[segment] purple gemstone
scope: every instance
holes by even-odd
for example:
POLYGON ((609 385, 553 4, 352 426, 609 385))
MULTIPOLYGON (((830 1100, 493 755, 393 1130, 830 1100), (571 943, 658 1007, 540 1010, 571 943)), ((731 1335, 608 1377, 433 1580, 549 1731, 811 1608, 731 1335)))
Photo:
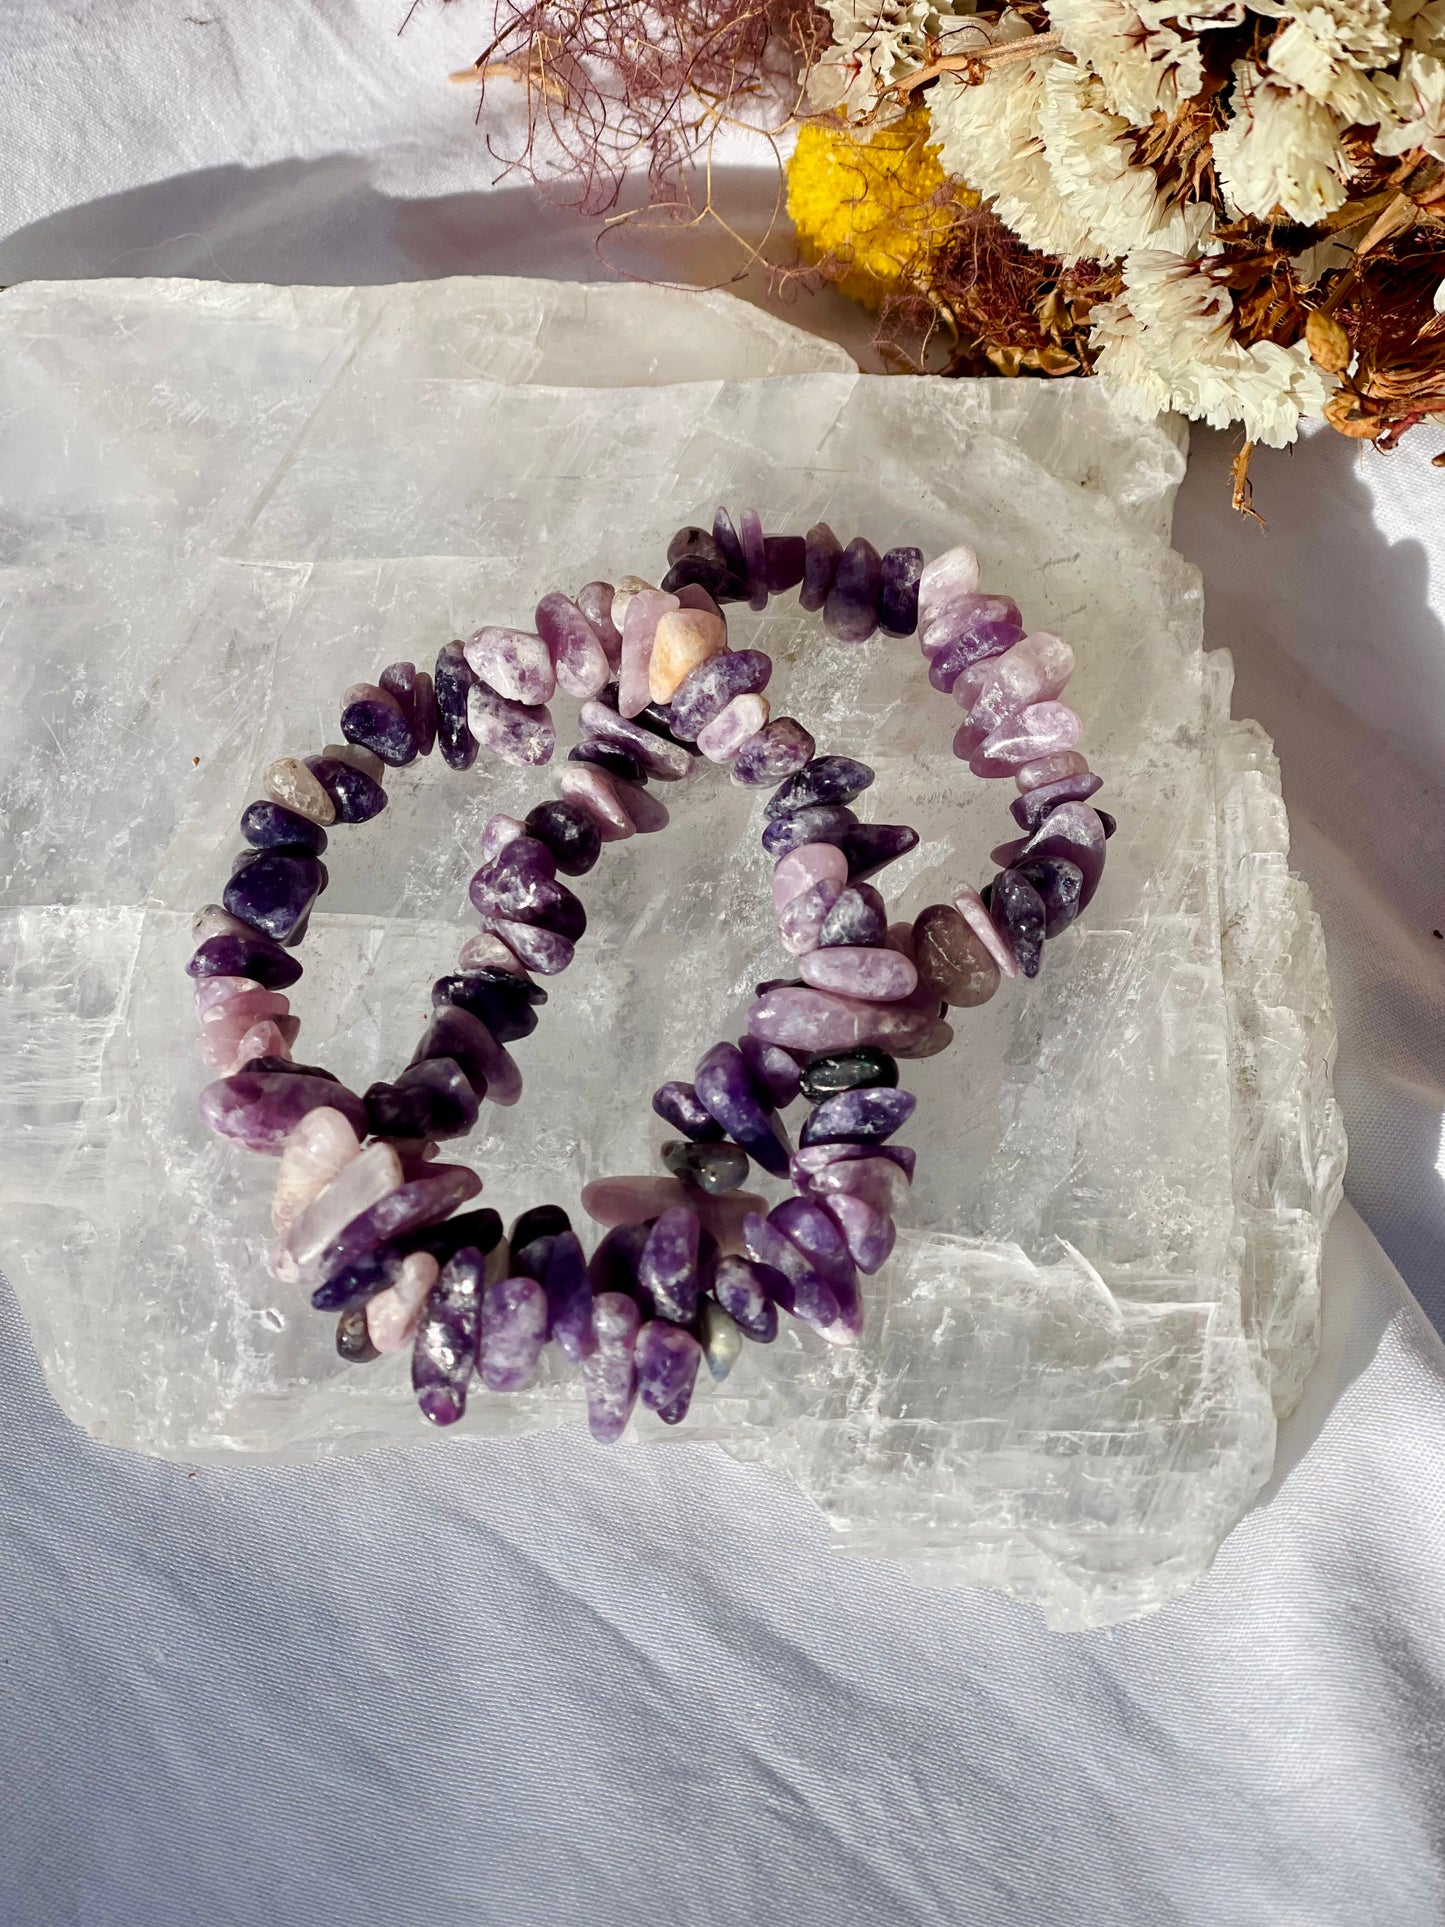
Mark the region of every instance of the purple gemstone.
POLYGON ((914 546, 888 550, 881 560, 881 580, 878 600, 879 628, 889 637, 905 637, 914 633, 918 620, 919 584, 923 566, 923 552, 914 546))
POLYGON ((198 1108, 207 1126, 219 1135, 262 1154, 279 1156, 296 1124, 312 1110, 325 1106, 339 1110, 360 1137, 366 1134, 367 1122, 363 1101, 334 1080, 323 1076, 269 1071, 243 1071, 208 1084, 198 1095, 198 1108))
MULTIPOLYGON (((636 759, 647 776, 665 781, 679 780, 689 774, 693 766, 693 755, 679 744, 668 740, 640 722, 623 717, 598 699, 584 704, 579 712, 579 723, 588 736, 610 747, 619 748, 636 759)), ((725 656, 711 659, 716 662, 735 660, 725 656)))
POLYGON ((738 534, 726 509, 719 507, 715 515, 713 527, 713 539, 724 560, 728 575, 738 592, 743 596, 751 592, 746 558, 738 534))
POLYGON ((576 599, 578 607, 591 626, 601 642, 611 669, 615 673, 620 664, 621 636, 611 619, 611 608, 614 592, 613 584, 599 580, 588 583, 579 591, 576 599))
POLYGON ((776 917, 780 941, 792 956, 802 956, 819 947, 822 929, 844 888, 836 878, 823 878, 794 895, 777 910, 776 917))
POLYGON ((488 751, 514 767, 528 767, 548 763, 555 752, 556 734, 551 714, 546 705, 528 705, 505 697, 478 679, 467 693, 467 721, 469 730, 478 747, 488 751))
POLYGON ((411 1380, 423 1415, 437 1426, 453 1423, 463 1415, 468 1387, 477 1361, 483 1295, 484 1261, 476 1247, 463 1247, 447 1260, 426 1302, 414 1339, 411 1380))
POLYGON ((730 779, 736 784, 747 787, 770 787, 803 768, 813 755, 815 747, 814 738, 792 717, 774 718, 745 745, 732 766, 730 779))
POLYGON ((245 977, 269 989, 285 989, 301 977, 302 967, 299 961, 279 945, 258 931, 245 935, 224 933, 208 939, 200 945, 186 966, 188 975, 198 979, 214 976, 245 977))
POLYGON ((695 742, 698 736, 737 696, 759 692, 769 683, 773 666, 771 657, 760 650, 742 650, 718 654, 690 671, 672 697, 668 708, 673 732, 686 741, 695 742))
POLYGON ((267 852, 258 854, 229 880, 221 897, 226 910, 278 942, 284 943, 301 928, 323 886, 323 872, 316 858, 267 852))
MULTIPOLYGON (((394 699, 403 713, 414 740, 417 739, 416 714, 417 677, 414 663, 399 662, 387 666, 378 679, 379 687, 394 699)), ((422 753, 417 741, 417 754, 422 753)))
POLYGON ((837 755, 826 755, 814 758, 780 787, 765 807, 765 816, 770 822, 807 808, 849 804, 874 782, 874 770, 854 759, 837 755))
POLYGON ((636 1345, 642 1317, 633 1298, 620 1292, 600 1292, 592 1304, 594 1350, 583 1362, 582 1373, 587 1398, 589 1431, 601 1443, 614 1443, 624 1432, 636 1400, 638 1383, 636 1345))
POLYGON ((433 678, 427 671, 419 671, 416 676, 413 695, 412 724, 419 756, 430 755, 436 743, 437 727, 437 710, 433 678))
POLYGON ((916 1106, 914 1095, 898 1089, 873 1087, 855 1089, 835 1094, 818 1104, 804 1124, 799 1141, 800 1149, 820 1144, 841 1142, 874 1143, 887 1139, 911 1116, 916 1106))
POLYGON ((848 1163, 883 1160, 893 1164, 903 1175, 905 1187, 899 1194, 900 1200, 906 1196, 906 1186, 911 1185, 916 1169, 916 1152, 910 1147, 891 1144, 860 1146, 836 1144, 810 1147, 795 1153, 789 1170, 794 1183, 803 1187, 834 1166, 848 1163))
POLYGON ((816 1199, 829 1202, 832 1196, 842 1194, 860 1197, 870 1208, 882 1215, 892 1216, 904 1205, 908 1195, 908 1179, 900 1166, 886 1155, 889 1146, 838 1147, 867 1152, 871 1155, 834 1161, 808 1177, 805 1188, 816 1199))
POLYGON ((684 1418, 690 1404, 702 1355, 700 1346, 692 1336, 676 1324, 652 1320, 640 1327, 635 1346, 639 1397, 665 1424, 676 1425, 684 1418))
POLYGON ((739 517, 738 533, 746 567, 749 590, 749 606, 759 613, 767 608, 768 598, 766 549, 760 516, 753 510, 743 510, 739 517))
POLYGON ((1017 870, 1010 868, 1003 871, 994 879, 989 909, 1017 960, 1021 974, 1027 978, 1034 978, 1040 969, 1046 929, 1046 913, 1042 899, 1028 879, 1017 870))
POLYGON ((342 733, 346 741, 367 748, 389 766, 402 766, 414 760, 417 754, 416 743, 407 717, 394 695, 376 685, 361 684, 348 692, 341 718, 342 733))
POLYGON ((588 1278, 587 1262, 580 1241, 570 1229, 555 1236, 547 1266, 544 1284, 548 1306, 550 1335, 570 1361, 577 1363, 590 1356, 596 1347, 593 1325, 592 1291, 588 1278))
POLYGON ((437 1008, 413 1054, 412 1065, 432 1059, 450 1059, 460 1066, 479 1101, 487 1095, 489 1082, 487 1070, 494 1062, 499 1047, 484 1024, 469 1010, 445 1002, 437 1008))
POLYGON ((330 1307, 347 1310, 362 1306, 370 1299, 396 1282, 406 1259, 417 1246, 406 1240, 382 1244, 365 1253, 343 1271, 333 1275, 327 1286, 330 1307))
POLYGON ((364 1096, 370 1132, 379 1138, 448 1138, 466 1135, 476 1124, 480 1097, 460 1065, 453 1059, 438 1056, 407 1068, 393 1085, 381 1081, 369 1086, 364 1096))
POLYGON ((1086 770, 1077 775, 1062 778, 1019 795, 1010 804, 1011 813, 1018 824, 1026 830, 1033 831, 1053 809, 1066 802, 1086 801, 1102 787, 1102 779, 1092 771, 1086 770))
POLYGON ((851 999, 805 986, 782 985, 756 1000, 748 1012, 748 1031, 791 1050, 810 1054, 834 1052, 872 1043, 897 1056, 911 1056, 930 1041, 935 1020, 928 1011, 851 999))
POLYGON ((828 1200, 827 1208, 842 1230, 849 1251, 860 1271, 867 1275, 876 1274, 891 1254, 896 1238, 896 1229, 891 1217, 875 1210, 860 1198, 842 1192, 833 1194, 828 1200))
POLYGON ((840 843, 845 832, 857 826, 858 819, 850 809, 837 805, 818 805, 797 810, 766 823, 761 838, 762 847, 767 854, 779 858, 807 843, 840 843))
POLYGON ((819 935, 819 948, 876 946, 882 942, 888 927, 887 908, 879 892, 869 883, 852 883, 841 893, 824 922, 819 935))
POLYGON ((577 805, 563 798, 538 804, 528 815, 524 824, 526 834, 544 845, 552 856, 556 867, 568 876, 580 876, 589 872, 597 863, 601 847, 600 833, 592 817, 577 805))
POLYGON ((919 839, 916 831, 907 826, 876 824, 861 824, 841 837, 839 845, 848 861, 850 883, 856 883, 875 874, 887 865, 917 846, 919 839))
POLYGON ((749 1035, 737 1040, 737 1047, 743 1058, 757 1090, 766 1093, 774 1108, 785 1108, 796 1099, 800 1086, 800 1071, 797 1062, 785 1049, 749 1035))
POLYGON ((827 1286, 838 1306, 838 1318, 820 1329, 832 1342, 852 1342, 862 1330, 862 1310, 855 1265, 838 1221, 821 1204, 809 1198, 795 1197, 783 1201, 769 1213, 768 1223, 801 1251, 814 1274, 827 1286))
POLYGON ((699 1272, 700 1225, 696 1214, 685 1206, 666 1208, 652 1225, 638 1262, 638 1278, 643 1289, 650 1293, 659 1315, 679 1323, 690 1323, 696 1313, 701 1282, 699 1272))
POLYGON ((588 1266, 589 1281, 596 1300, 606 1293, 621 1293, 632 1299, 646 1316, 651 1316, 654 1308, 639 1282, 638 1266, 651 1224, 649 1219, 620 1224, 608 1230, 592 1254, 588 1266))
POLYGON ((1061 857, 1042 857, 1021 860, 1013 867, 1037 892, 1044 906, 1046 939, 1053 939, 1072 923, 1079 913, 1082 892, 1083 872, 1076 863, 1061 857))
POLYGON ((1029 705, 1000 724, 968 757, 971 772, 981 777, 990 778, 1012 775, 1027 763, 1073 748, 1082 738, 1081 718, 1066 704, 1056 701, 1043 701, 1029 705))
POLYGON ((802 583, 805 568, 806 552, 806 538, 794 536, 766 536, 764 542, 767 586, 770 594, 776 595, 785 593, 802 583))
POLYGON ((694 1143, 716 1142, 725 1135, 722 1127, 711 1115, 699 1099, 691 1083, 673 1080, 663 1084, 652 1094, 653 1111, 694 1143))
POLYGON ((485 918, 502 917, 561 935, 574 945, 586 930, 586 913, 579 899, 564 885, 555 880, 555 860, 547 846, 529 836, 518 837, 473 875, 470 886, 471 903, 485 918))
POLYGON ((838 1299, 829 1285, 820 1277, 797 1244, 769 1219, 750 1213, 744 1221, 744 1244, 749 1257, 767 1270, 770 1293, 783 1309, 821 1332, 836 1324, 840 1314, 838 1299))
POLYGON ((434 670, 434 686, 437 716, 437 742, 444 760, 450 767, 461 770, 469 769, 476 761, 477 745, 467 723, 468 696, 477 679, 465 658, 462 641, 455 640, 444 646, 437 658, 434 670))
POLYGON ((1009 597, 973 594, 956 597, 922 620, 919 632, 920 646, 924 654, 933 657, 948 648, 962 648, 963 655, 955 674, 975 662, 999 655, 1022 639, 1025 632, 1016 603, 1009 597))
POLYGON ((538 634, 546 646, 555 668, 556 681, 566 693, 582 701, 592 698, 607 684, 612 668, 599 634, 575 601, 558 592, 551 592, 538 603, 534 617, 538 634))
POLYGON ((498 936, 528 969, 545 976, 557 975, 569 967, 575 954, 575 942, 553 931, 496 914, 484 916, 483 927, 498 936))
POLYGON ((1084 802, 1067 802, 1055 808, 1036 829, 1025 846, 1023 861, 1046 857, 1066 859, 1078 867, 1083 875, 1079 909, 1085 908, 1092 899, 1103 873, 1106 850, 1105 831, 1099 814, 1084 802))
POLYGON ((530 1385, 547 1338, 548 1306, 544 1287, 531 1278, 515 1276, 502 1279, 487 1287, 482 1295, 479 1352, 479 1373, 488 1392, 515 1393, 530 1385))
POLYGON ((714 1286, 718 1302, 736 1322, 745 1334, 756 1342, 769 1343, 775 1339, 777 1331, 777 1309, 769 1282, 779 1277, 770 1267, 737 1255, 723 1257, 718 1266, 714 1286))
POLYGON ((317 1268, 325 1283, 312 1296, 317 1309, 336 1309, 320 1297, 334 1276, 354 1264, 363 1253, 423 1225, 440 1221, 481 1190, 481 1181, 473 1171, 462 1166, 436 1165, 427 1167, 429 1175, 411 1179, 354 1219, 321 1253, 317 1268))
POLYGON ((252 802, 242 815, 240 828, 248 844, 258 849, 280 849, 289 853, 320 855, 327 847, 327 832, 319 825, 280 804, 267 799, 252 802))
POLYGON ((841 543, 825 522, 810 527, 805 539, 805 563, 799 599, 800 609, 814 614, 823 609, 834 581, 842 551, 841 543))
POLYGON ((759 1100, 745 1059, 735 1045, 724 1042, 715 1045, 698 1063, 693 1080, 698 1099, 733 1140, 746 1150, 762 1168, 780 1177, 787 1174, 789 1152, 767 1110, 759 1100))
POLYGON ((334 804, 339 823, 355 823, 369 821, 385 809, 387 801, 384 789, 372 776, 334 757, 314 756, 305 759, 305 765, 322 785, 334 804))
POLYGON ((824 616, 826 631, 841 641, 858 644, 868 639, 877 629, 879 595, 881 587, 881 560, 875 547, 863 537, 856 537, 845 549, 839 559, 833 582, 825 602, 824 616))

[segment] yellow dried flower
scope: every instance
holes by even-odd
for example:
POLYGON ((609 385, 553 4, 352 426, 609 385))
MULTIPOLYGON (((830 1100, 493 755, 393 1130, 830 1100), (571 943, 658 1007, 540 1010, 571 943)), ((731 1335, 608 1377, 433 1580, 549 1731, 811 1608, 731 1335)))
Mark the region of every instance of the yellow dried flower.
POLYGON ((959 205, 976 205, 978 197, 957 185, 944 197, 946 176, 927 137, 931 126, 926 110, 915 110, 897 123, 861 137, 839 122, 813 121, 802 125, 788 170, 788 208, 806 258, 825 264, 829 278, 848 296, 874 309, 900 284, 914 279, 947 238, 959 205))

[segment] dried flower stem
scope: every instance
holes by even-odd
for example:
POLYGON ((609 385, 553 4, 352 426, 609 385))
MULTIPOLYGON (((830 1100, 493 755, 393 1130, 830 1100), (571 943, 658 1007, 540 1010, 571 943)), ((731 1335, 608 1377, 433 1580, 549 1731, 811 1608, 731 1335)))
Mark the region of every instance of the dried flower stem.
POLYGON ((882 91, 896 93, 901 99, 943 74, 966 73, 980 66, 1001 65, 1046 53, 1064 54, 1062 36, 1057 32, 1047 32, 962 54, 945 56, 916 70, 882 91))

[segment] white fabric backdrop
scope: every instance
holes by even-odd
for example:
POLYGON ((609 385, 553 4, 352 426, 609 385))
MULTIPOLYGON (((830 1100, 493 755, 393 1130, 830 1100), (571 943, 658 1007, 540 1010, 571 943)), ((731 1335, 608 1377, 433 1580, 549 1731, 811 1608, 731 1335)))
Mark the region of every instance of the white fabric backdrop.
MULTIPOLYGON (((1210 638, 1235 650, 1238 712, 1257 715, 1279 744, 1296 851, 1325 921, 1342 1036, 1339 1077, 1353 1160, 1327 1270, 1324 1360, 1282 1442, 1281 1474, 1195 1593, 1152 1621, 1085 1638, 1059 1639, 1005 1599, 933 1595, 829 1554, 809 1508, 780 1485, 707 1449, 590 1454, 564 1439, 448 1447, 288 1472, 183 1470, 110 1453, 70 1428, 48 1400, 13 1301, 4 1296, 0 1506, 0 1923, 99 1927, 401 1927, 405 1923, 830 1927, 835 1923, 1421 1927, 1445 1918, 1441 1691, 1445 1662, 1442 1352, 1426 1316, 1445 1326, 1445 1059, 1445 835, 1445 477, 1427 465, 1445 434, 1425 435, 1386 461, 1325 435, 1255 464, 1267 535, 1231 516, 1226 440, 1199 435, 1176 521, 1177 544, 1204 569, 1210 638)), ((282 10, 229 0, 8 0, 0 24, 9 116, 0 158, 0 280, 120 273, 351 283, 457 272, 596 273, 593 234, 493 176, 469 92, 443 82, 488 36, 488 0, 425 0, 399 37, 409 0, 314 0, 282 10)), ((631 254, 632 267, 699 280, 717 271, 703 240, 631 254)), ((860 348, 867 332, 840 302, 817 296, 788 313, 860 348)), ((752 221, 773 199, 769 175, 738 171, 730 203, 752 221)))

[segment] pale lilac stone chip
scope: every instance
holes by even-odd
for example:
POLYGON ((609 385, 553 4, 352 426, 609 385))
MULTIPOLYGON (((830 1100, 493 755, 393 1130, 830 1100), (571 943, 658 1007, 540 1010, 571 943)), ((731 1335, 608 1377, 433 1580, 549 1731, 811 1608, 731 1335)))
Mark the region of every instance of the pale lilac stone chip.
POLYGON ((796 773, 812 758, 815 748, 814 737, 795 719, 788 716, 773 719, 746 744, 732 766, 731 781, 745 787, 769 787, 796 773))
POLYGON ((956 907, 997 964, 1002 975, 1008 978, 1017 978, 1019 974, 1018 964, 1006 940, 991 917, 978 892, 971 887, 964 885, 955 899, 956 907))
POLYGON ((611 665, 599 634, 575 601, 556 591, 544 596, 534 611, 537 631, 551 658, 557 684, 568 694, 582 701, 596 696, 610 679, 611 665))
POLYGON ((981 777, 1008 776, 1037 759, 1074 748, 1082 738, 1083 728, 1079 716, 1064 703, 1051 701, 1031 705, 996 728, 969 757, 970 771, 981 777))
POLYGON ((906 957, 884 947, 838 946, 815 950, 801 958, 800 974, 808 985, 873 1002, 896 1002, 908 997, 918 984, 916 966, 906 957))
POLYGON ((684 1205, 667 1208, 652 1225, 638 1263, 638 1279, 664 1317, 682 1323, 690 1322, 696 1313, 700 1289, 698 1262, 701 1227, 696 1213, 684 1205))
POLYGON ((680 1326, 654 1319, 641 1326, 635 1348, 638 1378, 638 1395, 642 1403, 654 1411, 663 1422, 673 1426, 683 1420, 690 1404, 702 1355, 698 1342, 680 1326))
POLYGON ((614 1443, 625 1431, 637 1397, 636 1343, 642 1317, 635 1300, 620 1291, 599 1292, 593 1302, 594 1350, 583 1362, 582 1373, 587 1400, 589 1431, 601 1443, 614 1443))
POLYGON ((523 768, 550 762, 556 746, 556 732, 550 712, 545 706, 530 706, 506 698, 482 682, 475 682, 467 695, 467 722, 471 735, 481 750, 488 750, 510 765, 523 768))
POLYGON ((550 650, 540 635, 501 627, 483 627, 463 644, 465 659, 475 675, 500 696, 513 703, 533 707, 546 704, 554 693, 557 681, 550 650))
POLYGON ((541 1284, 526 1276, 507 1277, 487 1287, 482 1297, 479 1354, 480 1377, 487 1390, 500 1393, 515 1393, 531 1383, 542 1353, 548 1322, 547 1294, 541 1284))

